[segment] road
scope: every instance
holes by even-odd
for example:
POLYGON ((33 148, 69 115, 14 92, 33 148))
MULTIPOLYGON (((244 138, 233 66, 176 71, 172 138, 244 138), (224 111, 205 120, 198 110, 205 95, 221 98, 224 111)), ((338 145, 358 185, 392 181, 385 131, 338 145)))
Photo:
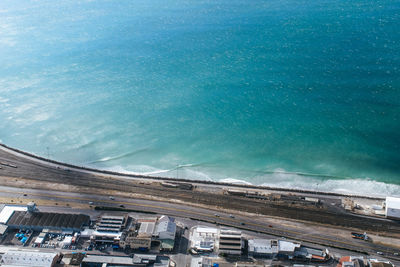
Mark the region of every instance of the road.
POLYGON ((86 206, 89 208, 89 202, 93 202, 93 206, 115 208, 120 208, 122 204, 126 210, 132 210, 140 212, 148 212, 160 214, 164 214, 176 217, 191 218, 198 221, 203 221, 260 233, 297 240, 310 243, 319 244, 324 246, 338 248, 367 253, 375 255, 377 251, 382 251, 390 255, 398 251, 398 250, 364 241, 353 239, 349 236, 347 240, 328 233, 318 232, 311 226, 306 228, 291 227, 290 225, 277 223, 273 220, 269 221, 265 218, 256 218, 235 214, 234 216, 223 211, 217 212, 209 209, 190 206, 177 203, 171 203, 115 196, 113 201, 107 196, 93 194, 52 191, 33 189, 24 189, 0 186, 0 198, 6 198, 13 199, 16 204, 18 201, 27 202, 32 200, 37 201, 46 201, 46 202, 60 205, 67 203, 71 206, 77 205, 81 207, 86 206))

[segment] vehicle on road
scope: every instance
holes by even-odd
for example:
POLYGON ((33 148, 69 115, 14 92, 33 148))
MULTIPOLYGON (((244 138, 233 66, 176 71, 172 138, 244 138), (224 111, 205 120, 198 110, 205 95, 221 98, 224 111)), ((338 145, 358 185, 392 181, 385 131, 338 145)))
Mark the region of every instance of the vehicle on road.
POLYGON ((241 225, 245 225, 245 223, 244 222, 240 222, 241 225))
POLYGON ((112 196, 109 196, 110 201, 111 200, 112 200, 116 199, 112 196))
POLYGON ((216 214, 213 215, 216 217, 220 217, 220 215, 216 214))
POLYGON ((231 214, 228 216, 231 218, 235 218, 235 216, 231 214))
POLYGON ((91 201, 87 202, 90 204, 88 205, 93 205, 95 203, 91 201))

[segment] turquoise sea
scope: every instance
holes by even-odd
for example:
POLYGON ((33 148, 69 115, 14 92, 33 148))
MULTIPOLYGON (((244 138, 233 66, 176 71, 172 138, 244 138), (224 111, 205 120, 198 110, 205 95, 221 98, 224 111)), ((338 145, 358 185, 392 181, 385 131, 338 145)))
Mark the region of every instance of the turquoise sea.
POLYGON ((344 0, 251 0, 173 0, 23 1, 1 0, 0 5, 0 142, 21 149, 68 163, 118 171, 161 176, 247 183, 374 195, 400 195, 400 0, 344 0))

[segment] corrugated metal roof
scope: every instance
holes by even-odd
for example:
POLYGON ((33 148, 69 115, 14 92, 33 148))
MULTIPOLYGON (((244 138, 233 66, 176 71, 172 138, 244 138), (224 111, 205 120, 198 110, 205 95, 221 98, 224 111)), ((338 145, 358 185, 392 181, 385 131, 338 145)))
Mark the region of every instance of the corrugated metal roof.
POLYGON ((50 213, 36 212, 32 213, 25 211, 15 211, 12 215, 7 224, 10 225, 14 225, 22 227, 34 227, 51 228, 74 229, 81 229, 84 224, 88 224, 90 220, 89 216, 81 214, 66 214, 50 213))

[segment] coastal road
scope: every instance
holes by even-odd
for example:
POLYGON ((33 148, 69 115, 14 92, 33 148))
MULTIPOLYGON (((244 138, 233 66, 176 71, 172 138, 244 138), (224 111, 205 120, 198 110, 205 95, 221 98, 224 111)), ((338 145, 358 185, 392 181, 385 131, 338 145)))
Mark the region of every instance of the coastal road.
MULTIPOLYGON (((143 198, 153 199, 158 196, 160 202, 174 200, 202 206, 207 206, 211 209, 227 209, 235 211, 266 215, 345 227, 350 228, 357 228, 361 231, 376 232, 388 236, 395 234, 400 238, 400 224, 385 219, 357 215, 346 212, 340 206, 342 196, 323 193, 317 195, 315 193, 291 190, 290 194, 275 189, 274 194, 279 196, 279 199, 270 198, 258 199, 226 194, 226 190, 233 188, 244 190, 251 189, 247 187, 240 187, 226 184, 195 181, 190 181, 195 187, 192 191, 184 188, 170 188, 163 186, 161 182, 172 182, 167 178, 155 178, 118 174, 68 165, 40 158, 21 152, 0 145, 0 185, 14 185, 18 182, 20 187, 31 188, 54 188, 59 191, 64 190, 71 192, 97 192, 101 194, 108 194, 111 190, 125 193, 129 195, 134 194, 143 198), (323 204, 317 207, 302 199, 306 196, 315 196, 322 200, 323 204), (294 194, 298 194, 296 199, 292 199, 294 194)), ((257 188, 256 192, 271 193, 264 188, 257 188)))
POLYGON ((223 211, 217 212, 209 209, 185 205, 179 203, 163 202, 115 196, 111 199, 107 196, 95 194, 66 192, 19 188, 0 186, 0 198, 7 199, 12 199, 14 203, 33 201, 45 201, 49 205, 53 204, 56 208, 55 202, 59 206, 65 206, 67 203, 71 208, 75 205, 89 208, 89 202, 93 202, 92 206, 120 209, 121 208, 134 211, 164 214, 177 217, 190 218, 195 220, 208 222, 271 235, 279 237, 283 237, 305 242, 317 244, 329 247, 340 248, 374 255, 378 251, 383 252, 392 258, 396 259, 394 255, 398 250, 388 247, 364 241, 352 239, 349 234, 349 238, 343 238, 325 231, 319 231, 312 225, 305 227, 298 227, 288 224, 276 222, 276 219, 268 219, 263 216, 257 217, 251 217, 241 214, 230 214, 223 211))

